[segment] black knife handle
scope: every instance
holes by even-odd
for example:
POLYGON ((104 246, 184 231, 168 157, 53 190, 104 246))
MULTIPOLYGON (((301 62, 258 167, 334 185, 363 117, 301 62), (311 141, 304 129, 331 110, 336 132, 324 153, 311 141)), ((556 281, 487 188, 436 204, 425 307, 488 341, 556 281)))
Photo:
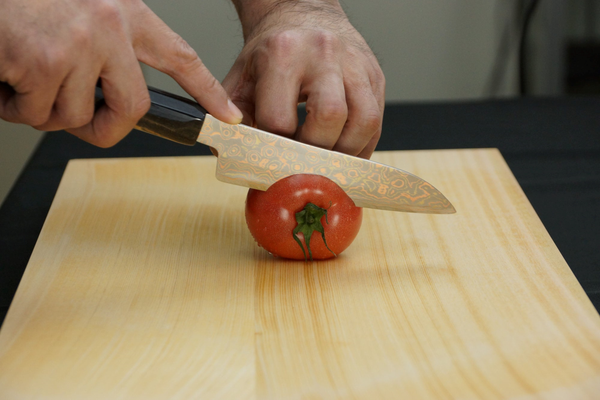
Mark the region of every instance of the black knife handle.
MULTIPOLYGON (((151 106, 149 111, 136 124, 135 129, 148 133, 186 145, 195 145, 205 118, 206 112, 200 105, 193 101, 177 95, 159 90, 148 86, 151 102, 151 106)), ((96 109, 104 103, 104 97, 101 88, 96 87, 95 98, 96 109)))

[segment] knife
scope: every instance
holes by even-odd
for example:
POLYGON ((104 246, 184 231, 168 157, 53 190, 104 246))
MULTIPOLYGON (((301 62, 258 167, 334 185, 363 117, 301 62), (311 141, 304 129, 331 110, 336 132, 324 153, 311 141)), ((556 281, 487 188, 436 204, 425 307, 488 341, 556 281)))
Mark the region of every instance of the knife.
MULTIPOLYGON (((149 87, 151 106, 149 111, 136 125, 135 129, 186 145, 194 145, 197 141, 217 150, 216 178, 224 182, 265 191, 276 181, 294 174, 317 174, 329 178, 341 187, 354 202, 355 206, 387 210, 420 213, 447 214, 456 212, 449 200, 431 184, 411 173, 376 162, 312 146, 241 124, 233 125, 222 122, 210 115, 196 102, 177 95, 149 87)), ((103 102, 102 88, 96 88, 96 108, 103 102)))

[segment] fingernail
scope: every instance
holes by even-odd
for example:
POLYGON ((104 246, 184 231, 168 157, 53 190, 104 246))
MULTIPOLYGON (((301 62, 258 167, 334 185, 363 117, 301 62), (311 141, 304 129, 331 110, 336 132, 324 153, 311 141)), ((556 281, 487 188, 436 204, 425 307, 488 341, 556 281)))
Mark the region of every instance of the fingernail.
POLYGON ((238 121, 235 123, 239 123, 242 121, 243 117, 243 115, 240 109, 233 103, 231 99, 228 99, 228 104, 230 109, 235 116, 237 120, 238 121))

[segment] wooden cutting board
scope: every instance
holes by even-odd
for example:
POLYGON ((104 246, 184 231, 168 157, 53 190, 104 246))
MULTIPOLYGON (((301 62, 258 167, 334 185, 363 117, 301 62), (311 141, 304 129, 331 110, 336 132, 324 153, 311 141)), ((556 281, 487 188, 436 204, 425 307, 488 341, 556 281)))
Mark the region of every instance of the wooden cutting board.
POLYGON ((333 261, 308 263, 278 260, 256 246, 244 223, 245 189, 216 182, 214 157, 78 160, 70 162, 0 334, 0 399, 523 399, 598 399, 600 395, 600 319, 496 149, 467 150, 379 152, 374 159, 415 173, 434 184, 451 200, 459 212, 454 215, 428 215, 365 210, 362 231, 350 249, 333 261))

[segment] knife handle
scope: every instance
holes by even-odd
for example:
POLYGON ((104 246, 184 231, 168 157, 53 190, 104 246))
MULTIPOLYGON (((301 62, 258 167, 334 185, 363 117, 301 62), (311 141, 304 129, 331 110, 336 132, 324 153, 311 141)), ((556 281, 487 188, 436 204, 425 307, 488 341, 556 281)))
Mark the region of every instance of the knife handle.
MULTIPOLYGON (((148 112, 136 124, 135 129, 182 144, 191 146, 196 143, 206 115, 206 111, 197 103, 189 99, 154 88, 148 87, 151 102, 151 106, 148 112)), ((100 87, 96 87, 95 96, 96 109, 104 103, 104 96, 100 87)))

